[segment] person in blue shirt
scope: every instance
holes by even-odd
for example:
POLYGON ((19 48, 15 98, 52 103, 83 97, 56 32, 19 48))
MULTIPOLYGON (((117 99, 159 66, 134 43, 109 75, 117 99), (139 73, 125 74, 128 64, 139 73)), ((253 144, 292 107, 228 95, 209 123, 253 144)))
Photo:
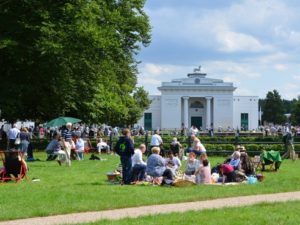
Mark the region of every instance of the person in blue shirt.
POLYGON ((240 157, 241 153, 239 151, 235 151, 232 158, 229 163, 235 170, 239 170, 240 164, 240 157))
POLYGON ((123 184, 127 185, 131 183, 131 176, 132 160, 131 158, 134 153, 134 146, 133 142, 131 138, 131 134, 130 130, 126 128, 122 132, 123 136, 120 137, 115 147, 115 150, 116 152, 120 157, 121 162, 122 166, 122 174, 123 184))

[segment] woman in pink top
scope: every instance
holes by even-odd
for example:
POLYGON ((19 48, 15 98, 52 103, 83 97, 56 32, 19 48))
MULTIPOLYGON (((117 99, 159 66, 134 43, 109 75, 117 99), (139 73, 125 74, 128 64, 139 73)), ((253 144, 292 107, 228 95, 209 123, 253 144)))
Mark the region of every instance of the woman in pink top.
POLYGON ((211 170, 209 165, 209 161, 206 159, 205 158, 202 162, 202 164, 199 169, 198 172, 198 174, 196 176, 196 183, 204 184, 208 184, 211 183, 211 170))
POLYGON ((223 176, 223 178, 222 183, 229 182, 235 182, 236 180, 236 176, 233 166, 229 164, 222 164, 220 169, 223 176))

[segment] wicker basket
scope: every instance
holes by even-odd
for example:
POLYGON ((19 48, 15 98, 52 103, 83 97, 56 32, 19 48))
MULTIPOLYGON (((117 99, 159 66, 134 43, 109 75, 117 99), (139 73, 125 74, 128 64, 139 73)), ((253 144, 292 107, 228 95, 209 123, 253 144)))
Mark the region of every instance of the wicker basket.
POLYGON ((260 182, 264 181, 265 177, 263 174, 257 174, 256 176, 258 181, 260 182))
POLYGON ((105 175, 107 175, 107 179, 110 181, 117 181, 118 180, 117 177, 120 177, 120 173, 118 172, 109 172, 105 175))

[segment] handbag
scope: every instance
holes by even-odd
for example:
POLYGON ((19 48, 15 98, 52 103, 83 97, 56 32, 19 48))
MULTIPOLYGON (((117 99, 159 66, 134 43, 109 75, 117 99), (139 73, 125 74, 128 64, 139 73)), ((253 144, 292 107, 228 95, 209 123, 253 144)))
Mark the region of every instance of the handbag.
POLYGON ((13 144, 18 145, 22 142, 21 141, 19 137, 18 136, 15 140, 15 143, 13 144))

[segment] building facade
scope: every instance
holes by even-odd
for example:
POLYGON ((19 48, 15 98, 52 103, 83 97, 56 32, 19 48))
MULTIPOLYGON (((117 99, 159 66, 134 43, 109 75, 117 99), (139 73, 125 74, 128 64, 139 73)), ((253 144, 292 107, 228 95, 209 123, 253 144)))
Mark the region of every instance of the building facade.
POLYGON ((138 124, 144 126, 146 130, 161 129, 179 129, 183 126, 187 127, 196 126, 199 130, 200 126, 203 130, 211 127, 227 129, 228 127, 238 129, 250 130, 258 128, 258 96, 233 96, 236 89, 232 83, 217 79, 207 78, 207 74, 203 73, 196 69, 193 73, 188 74, 187 78, 175 79, 170 82, 163 82, 158 89, 162 94, 149 96, 152 102, 149 108, 144 112, 144 116, 139 120, 138 124))

